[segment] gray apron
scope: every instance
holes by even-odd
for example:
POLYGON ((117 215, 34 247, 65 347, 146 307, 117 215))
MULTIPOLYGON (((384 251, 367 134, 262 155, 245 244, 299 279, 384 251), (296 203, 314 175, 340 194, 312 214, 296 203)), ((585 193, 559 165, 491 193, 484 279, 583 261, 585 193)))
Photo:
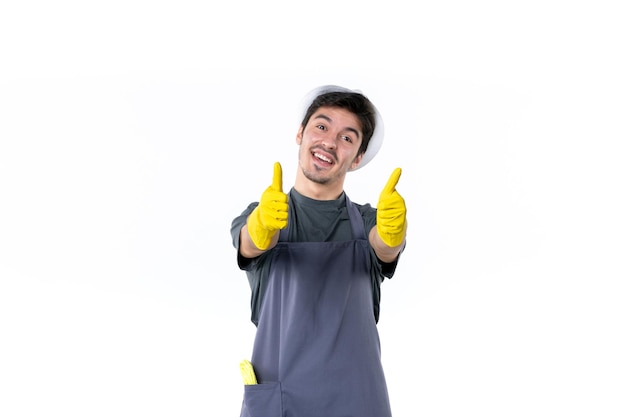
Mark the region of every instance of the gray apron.
POLYGON ((379 338, 374 315, 370 270, 371 261, 368 242, 359 210, 345 197, 355 240, 336 242, 287 242, 288 228, 281 231, 279 242, 273 250, 269 280, 260 313, 251 361, 254 367, 259 384, 245 386, 241 417, 391 417, 386 384, 381 362, 379 338))

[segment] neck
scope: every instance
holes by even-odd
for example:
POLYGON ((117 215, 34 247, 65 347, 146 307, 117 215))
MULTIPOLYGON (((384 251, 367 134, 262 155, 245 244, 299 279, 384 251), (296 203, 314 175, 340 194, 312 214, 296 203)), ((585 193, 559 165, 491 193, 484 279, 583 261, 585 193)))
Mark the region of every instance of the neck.
POLYGON ((310 180, 304 174, 300 168, 298 168, 294 186, 295 190, 302 195, 315 200, 334 200, 340 197, 343 192, 343 187, 345 176, 340 179, 332 180, 327 183, 321 183, 310 180))

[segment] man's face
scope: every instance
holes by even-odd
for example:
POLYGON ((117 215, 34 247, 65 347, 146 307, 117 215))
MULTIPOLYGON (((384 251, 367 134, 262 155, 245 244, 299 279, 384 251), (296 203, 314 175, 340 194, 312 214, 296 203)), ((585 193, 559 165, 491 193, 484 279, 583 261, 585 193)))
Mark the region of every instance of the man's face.
POLYGON ((334 107, 321 107, 313 114, 304 128, 301 127, 295 139, 300 146, 299 155, 299 164, 306 178, 321 185, 340 179, 342 182, 348 170, 356 168, 363 155, 357 156, 363 137, 361 125, 357 116, 345 109, 334 107))

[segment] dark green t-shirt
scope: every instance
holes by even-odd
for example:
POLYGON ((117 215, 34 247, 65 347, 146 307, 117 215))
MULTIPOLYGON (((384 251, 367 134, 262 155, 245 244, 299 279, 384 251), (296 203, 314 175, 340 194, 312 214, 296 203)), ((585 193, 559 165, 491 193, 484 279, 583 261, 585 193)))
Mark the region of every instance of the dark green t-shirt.
MULTIPOLYGON (((335 200, 324 201, 311 199, 298 193, 294 188, 289 192, 290 215, 289 220, 290 224, 288 240, 302 242, 323 242, 352 240, 353 236, 346 204, 345 193, 335 200)), ((255 326, 258 322, 258 315, 267 283, 269 274, 271 255, 271 250, 253 259, 245 258, 239 254, 239 237, 241 228, 245 225, 248 215, 258 206, 258 202, 253 202, 242 213, 233 220, 231 227, 231 233, 234 246, 237 250, 237 260, 239 268, 246 271, 251 289, 251 319, 255 326)), ((377 258, 370 246, 373 267, 370 273, 371 277, 375 318, 378 322, 380 301, 380 285, 385 277, 391 278, 395 272, 397 261, 390 263, 384 263, 377 258)), ((365 230, 367 236, 376 223, 376 209, 367 204, 363 205, 355 204, 363 219, 365 230)))

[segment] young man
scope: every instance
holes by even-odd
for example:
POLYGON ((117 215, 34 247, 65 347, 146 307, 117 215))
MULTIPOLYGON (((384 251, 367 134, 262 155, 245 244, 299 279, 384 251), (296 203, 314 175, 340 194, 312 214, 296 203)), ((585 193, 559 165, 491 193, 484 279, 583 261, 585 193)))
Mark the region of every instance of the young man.
POLYGON ((239 267, 246 271, 251 288, 252 321, 257 327, 251 363, 246 381, 241 417, 326 417, 343 416, 366 417, 387 417, 391 415, 376 326, 379 315, 380 285, 384 278, 393 276, 400 254, 404 248, 407 224, 405 201, 395 189, 401 173, 400 167, 394 170, 380 195, 377 208, 351 203, 343 188, 346 174, 365 165, 377 152, 382 142, 383 131, 382 120, 374 105, 361 93, 336 86, 323 86, 312 91, 305 100, 306 110, 295 140, 299 148, 299 163, 294 186, 286 195, 282 188, 282 170, 279 163, 275 164, 272 184, 262 193, 260 201, 252 204, 233 220, 231 230, 239 267))

